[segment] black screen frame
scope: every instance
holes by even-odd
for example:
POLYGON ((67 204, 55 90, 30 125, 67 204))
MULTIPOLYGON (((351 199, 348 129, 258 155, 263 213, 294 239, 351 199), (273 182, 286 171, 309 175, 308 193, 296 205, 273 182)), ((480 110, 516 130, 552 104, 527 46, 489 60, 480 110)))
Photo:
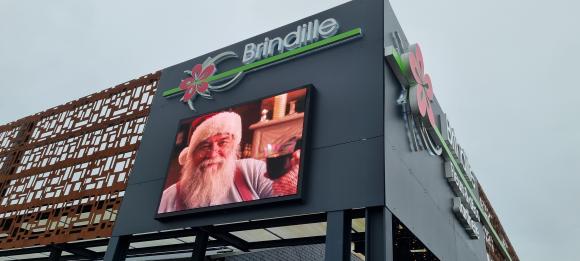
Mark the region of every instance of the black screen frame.
POLYGON ((241 209, 253 206, 272 205, 273 203, 288 202, 300 202, 303 198, 304 176, 304 170, 306 169, 308 150, 308 139, 310 115, 311 98, 314 88, 312 84, 293 88, 249 100, 217 109, 209 111, 179 120, 175 129, 175 135, 173 140, 175 141, 179 132, 180 126, 185 122, 194 120, 195 118, 202 117, 208 114, 225 111, 237 107, 276 96, 282 94, 302 89, 306 90, 304 109, 304 117, 302 129, 302 136, 300 158, 300 166, 298 175, 297 190, 296 194, 266 198, 249 201, 244 201, 225 204, 170 212, 158 213, 165 187, 168 180, 169 170, 171 167, 171 159, 177 156, 174 148, 170 154, 166 169, 165 180, 163 184, 163 188, 160 192, 154 218, 161 221, 173 217, 187 216, 193 214, 212 212, 234 209, 241 209))

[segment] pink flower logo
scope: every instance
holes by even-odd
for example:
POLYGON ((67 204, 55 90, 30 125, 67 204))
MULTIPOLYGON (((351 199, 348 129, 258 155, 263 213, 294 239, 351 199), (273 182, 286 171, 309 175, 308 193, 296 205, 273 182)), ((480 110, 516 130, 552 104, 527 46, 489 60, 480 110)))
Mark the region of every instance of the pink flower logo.
POLYGON ((409 96, 411 108, 416 111, 423 117, 427 116, 427 118, 431 126, 436 126, 435 118, 431 104, 434 97, 434 92, 430 77, 428 74, 424 73, 424 66, 422 54, 419 45, 412 45, 409 54, 409 64, 413 79, 412 79, 416 84, 411 87, 409 91, 409 96))
POLYGON ((190 75, 191 77, 186 78, 181 81, 179 88, 184 91, 184 95, 181 99, 181 101, 188 102, 194 98, 195 98, 196 94, 205 95, 210 95, 208 90, 209 84, 207 80, 210 77, 216 72, 216 67, 213 63, 206 66, 201 65, 203 64, 198 64, 193 67, 191 71, 186 71, 185 73, 190 75))
MULTIPOLYGON (((403 49, 392 46, 385 49, 385 57, 389 65, 400 82, 403 86, 401 96, 397 99, 397 103, 402 106, 407 132, 412 150, 417 151, 427 149, 432 155, 441 155, 443 149, 438 141, 437 132, 438 127, 433 109, 434 103, 434 92, 430 76, 425 72, 422 53, 419 45, 415 44, 403 49)), ((403 44, 399 39, 398 46, 403 46, 403 44)))
POLYGON ((221 74, 214 75, 217 71, 216 65, 222 61, 228 59, 239 58, 234 52, 229 51, 218 54, 214 57, 209 57, 201 64, 196 64, 191 71, 185 71, 184 73, 190 77, 183 79, 179 85, 180 90, 184 91, 184 95, 181 99, 182 102, 186 102, 189 106, 191 110, 195 110, 193 102, 198 95, 206 99, 214 99, 210 92, 223 92, 228 90, 235 86, 242 78, 245 72, 241 71, 233 74, 221 74))

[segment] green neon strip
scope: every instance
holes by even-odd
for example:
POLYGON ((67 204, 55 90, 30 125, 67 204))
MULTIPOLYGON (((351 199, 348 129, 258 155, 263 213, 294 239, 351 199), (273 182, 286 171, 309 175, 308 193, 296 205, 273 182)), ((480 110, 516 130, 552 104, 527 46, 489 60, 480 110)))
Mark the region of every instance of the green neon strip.
POLYGON ((392 52, 393 56, 395 59, 401 73, 404 73, 406 71, 406 67, 407 67, 405 63, 403 63, 402 59, 398 51, 394 48, 393 48, 392 52))
POLYGON ((490 220, 488 218, 484 213, 485 213, 479 201, 479 197, 476 197, 474 192, 468 184, 467 180, 463 171, 459 166, 455 159, 452 155, 451 151, 446 144, 442 135, 437 127, 438 126, 433 126, 433 127, 444 149, 452 163, 458 173, 461 181, 467 189, 470 195, 474 201, 479 211, 485 222, 486 227, 491 231, 494 239, 499 246, 500 246, 503 253, 506 258, 511 261, 511 257, 508 252, 503 243, 500 239, 499 236, 493 227, 490 220))
POLYGON ((163 92, 163 96, 165 97, 169 96, 183 92, 184 91, 179 88, 180 87, 175 87, 177 88, 174 88, 167 90, 163 92))
MULTIPOLYGON (((352 30, 333 36, 311 44, 289 51, 252 63, 238 67, 216 75, 210 77, 206 80, 211 83, 234 75, 240 72, 244 72, 259 68, 282 60, 308 52, 331 44, 362 35, 362 28, 357 28, 352 30)), ((178 87, 163 91, 163 96, 165 97, 184 92, 178 87)))

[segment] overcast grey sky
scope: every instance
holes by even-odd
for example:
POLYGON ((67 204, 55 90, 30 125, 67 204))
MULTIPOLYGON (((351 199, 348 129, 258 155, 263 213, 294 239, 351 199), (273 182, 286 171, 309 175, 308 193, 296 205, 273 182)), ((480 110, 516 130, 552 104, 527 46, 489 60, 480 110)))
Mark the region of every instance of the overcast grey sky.
MULTIPOLYGON (((574 101, 580 96, 580 90, 573 79, 579 69, 575 62, 580 60, 579 10, 580 2, 571 0, 533 1, 516 0, 508 1, 446 1, 392 0, 392 5, 409 41, 421 43, 427 71, 432 78, 436 96, 455 128, 459 140, 469 154, 472 165, 522 260, 579 260, 576 251, 580 245, 579 228, 580 138, 574 101)), ((0 0, 0 125, 186 60, 324 10, 347 1, 271 0, 155 1, 12 1, 0 0)))

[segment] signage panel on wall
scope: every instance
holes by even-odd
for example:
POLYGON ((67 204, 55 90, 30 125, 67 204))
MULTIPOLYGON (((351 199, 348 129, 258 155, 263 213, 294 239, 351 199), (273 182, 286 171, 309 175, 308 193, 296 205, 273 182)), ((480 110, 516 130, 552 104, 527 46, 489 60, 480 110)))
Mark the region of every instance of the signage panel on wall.
POLYGON ((430 76, 425 71, 422 53, 419 45, 415 44, 410 46, 405 50, 398 51, 393 47, 388 48, 385 55, 389 64, 399 81, 404 87, 398 102, 402 107, 410 144, 413 151, 427 150, 432 155, 442 156, 447 162, 445 166, 445 176, 456 196, 453 200, 453 211, 472 239, 478 239, 480 233, 476 224, 479 220, 479 213, 476 206, 479 198, 472 192, 477 190, 477 185, 465 152, 456 141, 455 133, 444 114, 439 116, 434 113, 433 108, 435 101, 433 87, 430 76))
POLYGON ((180 121, 162 195, 156 217, 165 217, 195 212, 266 203, 275 201, 296 199, 300 198, 303 164, 305 155, 304 147, 310 88, 306 87, 294 90, 190 118, 180 121))
MULTIPOLYGON (((373 177, 384 169, 382 154, 382 95, 383 70, 378 70, 383 64, 381 57, 383 46, 379 39, 383 33, 382 26, 376 23, 382 12, 382 3, 354 1, 340 8, 318 14, 164 69, 143 137, 133 175, 128 185, 129 196, 125 200, 116 231, 118 235, 245 221, 251 218, 268 218, 315 213, 338 209, 348 209, 384 205, 384 184, 374 181, 373 177), (192 184, 181 183, 187 158, 192 159, 190 142, 200 124, 194 122, 198 118, 220 119, 211 112, 234 111, 240 116, 242 127, 239 152, 240 159, 248 162, 265 161, 268 178, 276 179, 276 171, 270 172, 266 158, 276 158, 276 153, 289 155, 288 151, 277 152, 282 146, 291 151, 296 147, 290 139, 264 145, 253 140, 272 138, 269 123, 276 122, 275 106, 262 108, 258 105, 281 98, 262 98, 277 94, 288 93, 287 110, 281 122, 291 121, 304 111, 302 102, 292 103, 290 89, 311 84, 316 87, 316 103, 309 107, 318 117, 310 134, 312 150, 301 149, 300 161, 306 160, 308 165, 300 164, 297 184, 278 182, 283 185, 276 189, 273 183, 271 195, 260 187, 263 183, 251 184, 249 200, 244 200, 242 187, 235 185, 237 179, 231 178, 235 190, 221 194, 217 188, 209 192, 192 184), (197 196, 185 197, 191 202, 175 202, 175 195, 183 196, 181 184, 196 188, 197 196), (246 116, 236 104, 255 101, 251 116, 246 116), (367 16, 354 19, 353 11, 363 13, 367 16), (355 95, 352 88, 357 85, 365 85, 355 95), (145 216, 152 216, 138 223, 133 220, 145 216), (263 52, 266 47, 274 51, 264 56, 263 52), (286 47, 279 49, 280 40, 285 40, 286 47), (355 108, 347 108, 344 104, 345 99, 355 108), (352 66, 341 65, 345 61, 352 61, 352 66), (261 53, 260 58, 252 56, 251 52, 261 53), (243 56, 254 58, 244 63, 243 56), (333 75, 348 75, 348 77, 328 77, 333 75), (263 122, 261 112, 267 108, 263 122), (362 37, 363 28, 368 37, 362 37), (292 106, 297 113, 290 113, 292 106), (184 152, 186 143, 189 148, 184 152)), ((217 159, 207 159, 199 171, 214 171, 223 166, 226 148, 237 136, 229 134, 229 138, 219 136, 205 143, 205 154, 217 159)))
POLYGON ((265 37, 262 43, 249 43, 245 45, 241 61, 243 65, 218 74, 218 66, 222 61, 230 59, 240 59, 240 56, 233 51, 227 51, 212 57, 207 57, 203 63, 197 64, 190 70, 183 71, 187 77, 182 80, 179 86, 162 92, 164 97, 171 97, 178 94, 183 93, 180 101, 187 103, 190 109, 195 111, 194 102, 197 96, 207 99, 213 99, 212 92, 225 92, 236 86, 246 74, 282 62, 348 41, 362 37, 362 28, 357 28, 338 34, 340 26, 336 18, 327 18, 321 22, 317 19, 297 26, 295 30, 283 37, 279 36, 271 38, 265 37))
POLYGON ((404 49, 399 41, 398 47, 390 46, 385 49, 385 57, 388 64, 402 86, 402 91, 397 103, 401 106, 411 149, 415 151, 427 150, 431 155, 440 156, 444 159, 444 165, 445 177, 455 195, 452 199, 452 211, 470 238, 477 239, 481 236, 477 223, 482 222, 484 226, 484 231, 489 231, 496 242, 501 248, 506 257, 510 260, 505 244, 499 237, 479 199, 478 184, 466 153, 457 141, 455 132, 447 118, 447 114, 436 115, 432 108, 437 103, 434 97, 433 87, 430 76, 425 72, 422 54, 419 45, 415 44, 404 49))

